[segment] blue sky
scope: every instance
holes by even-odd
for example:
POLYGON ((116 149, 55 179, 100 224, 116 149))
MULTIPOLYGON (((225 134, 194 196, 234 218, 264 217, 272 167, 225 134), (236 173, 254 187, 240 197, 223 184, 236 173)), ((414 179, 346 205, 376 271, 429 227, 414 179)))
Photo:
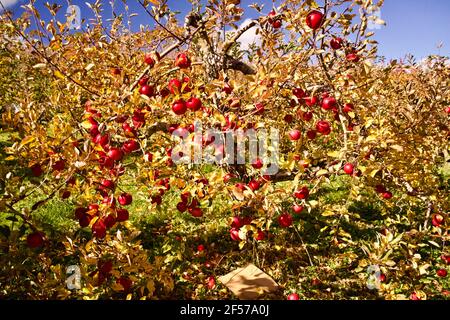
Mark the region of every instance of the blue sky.
MULTIPOLYGON (((379 54, 385 56, 389 59, 398 59, 410 53, 420 60, 430 54, 439 54, 450 56, 450 1, 446 0, 386 0, 381 12, 381 18, 387 22, 387 26, 375 31, 375 39, 379 41, 379 54), (443 47, 438 50, 437 45, 442 41, 443 47)), ((129 1, 130 11, 141 13, 134 19, 136 28, 141 24, 152 24, 152 22, 135 0, 129 1)), ((246 9, 246 18, 255 17, 253 9, 249 9, 248 5, 252 3, 265 3, 267 12, 272 4, 272 0, 241 0, 241 6, 246 9)), ((173 10, 180 11, 183 15, 190 7, 188 0, 169 0, 169 5, 173 10)), ((5 4, 9 4, 9 9, 13 9, 16 15, 21 13, 20 5, 29 2, 25 0, 0 0, 5 4)), ((73 0, 72 3, 81 6, 82 16, 87 14, 85 0, 73 0)), ((43 18, 48 17, 42 3, 47 1, 37 0, 39 10, 43 13, 43 18)), ((63 8, 67 8, 67 0, 55 0, 48 2, 62 4, 63 8)), ((105 8, 109 8, 109 0, 104 0, 105 8)), ((122 1, 115 1, 116 5, 120 8, 122 1)), ((106 10, 105 15, 111 14, 110 10, 106 10)), ((61 10, 61 16, 63 16, 65 10, 61 10)))

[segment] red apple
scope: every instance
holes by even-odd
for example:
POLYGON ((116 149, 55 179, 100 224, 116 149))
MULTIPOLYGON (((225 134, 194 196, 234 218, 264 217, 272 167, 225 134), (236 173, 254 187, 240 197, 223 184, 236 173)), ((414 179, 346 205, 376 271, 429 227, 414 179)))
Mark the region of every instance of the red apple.
POLYGON ((240 182, 238 183, 237 184, 236 182, 235 187, 241 191, 241 192, 245 190, 245 184, 240 182))
POLYGON ((52 167, 54 171, 60 171, 64 170, 65 166, 65 161, 63 160, 59 160, 55 162, 52 167))
POLYGON ((304 207, 300 205, 296 204, 294 204, 292 208, 292 210, 293 210, 295 214, 300 214, 304 209, 304 207))
POLYGON ((201 244, 197 246, 197 251, 202 252, 205 250, 205 246, 202 244, 201 244))
POLYGON ((294 192, 294 197, 301 200, 307 199, 309 196, 309 189, 305 186, 304 186, 299 190, 294 192))
POLYGON ((207 285, 208 289, 212 290, 215 286, 215 280, 214 276, 210 276, 208 279, 208 281, 207 285))
POLYGON ((149 77, 147 76, 143 76, 145 77, 140 78, 138 82, 139 85, 142 86, 147 85, 148 81, 149 81, 149 77))
POLYGON ((347 61, 351 62, 355 62, 355 63, 359 62, 360 58, 358 54, 354 53, 350 53, 346 55, 346 57, 347 61))
POLYGON ((140 146, 138 142, 135 140, 129 140, 123 143, 122 149, 125 154, 128 154, 133 152, 139 150, 140 146))
POLYGON ((314 130, 310 130, 307 132, 307 136, 310 140, 314 140, 316 138, 317 134, 318 133, 314 130))
POLYGON ((187 209, 187 203, 185 202, 179 202, 176 207, 177 207, 177 210, 181 212, 185 212, 187 209))
POLYGON ((313 113, 311 112, 304 112, 302 116, 303 120, 309 122, 311 119, 312 121, 313 115, 313 113))
POLYGON ((306 19, 306 23, 311 29, 316 30, 322 26, 323 22, 323 13, 319 12, 321 11, 313 10, 307 15, 306 19))
POLYGON ((444 217, 440 214, 433 214, 432 217, 432 222, 433 226, 439 227, 443 224, 444 220, 444 217))
POLYGON ((155 62, 155 61, 151 55, 152 54, 145 54, 144 58, 144 62, 152 68, 154 66, 155 62))
POLYGON ((276 15, 276 14, 275 10, 271 10, 268 15, 268 19, 269 23, 273 23, 274 20, 273 20, 276 15))
POLYGON ((103 179, 101 182, 101 187, 109 189, 113 189, 115 188, 115 184, 112 180, 108 179, 103 179))
POLYGON ((193 208, 189 208, 189 213, 194 217, 202 217, 203 215, 202 209, 197 207, 193 208))
POLYGON ((301 99, 305 97, 305 91, 300 88, 294 88, 292 92, 294 96, 295 96, 299 99, 301 99))
POLYGON ((97 238, 101 239, 105 238, 106 234, 106 226, 102 218, 100 218, 93 224, 92 228, 93 236, 97 238))
POLYGON ((230 173, 227 173, 223 178, 224 183, 228 183, 231 179, 235 178, 235 175, 230 173))
POLYGON ((279 18, 278 20, 276 20, 272 23, 272 27, 276 29, 280 28, 282 26, 282 22, 279 18))
POLYGON ((418 293, 414 292, 410 295, 410 299, 413 300, 423 300, 416 294, 418 293))
POLYGON ((260 114, 263 114, 265 109, 264 110, 264 105, 261 103, 257 103, 255 104, 256 114, 262 115, 260 114))
POLYGON ((179 93, 181 92, 182 84, 182 82, 180 80, 176 79, 171 79, 168 84, 168 88, 170 92, 170 93, 174 94, 179 93))
POLYGON ((323 135, 329 135, 331 132, 331 127, 329 122, 328 121, 320 120, 316 125, 316 127, 317 131, 323 135))
POLYGON ((97 134, 93 140, 94 143, 98 144, 103 147, 105 147, 109 142, 109 135, 107 134, 103 135, 101 134, 97 134))
POLYGON ((108 229, 112 228, 115 224, 116 222, 116 218, 111 214, 109 214, 109 215, 105 217, 104 222, 107 229, 108 229))
POLYGON ((382 192, 382 197, 385 199, 390 199, 394 196, 393 195, 391 192, 387 191, 383 193, 382 192))
POLYGON ((446 269, 440 269, 436 271, 437 276, 442 278, 446 277, 448 273, 446 269))
POLYGON ((261 231, 263 230, 258 230, 257 233, 256 239, 257 241, 261 241, 265 240, 266 236, 265 232, 261 231))
POLYGON ((27 242, 28 247, 29 247, 33 249, 42 247, 44 244, 44 242, 45 234, 41 232, 36 231, 28 235, 26 240, 27 242))
POLYGON ((292 129, 289 133, 290 140, 295 141, 299 140, 301 137, 301 132, 299 130, 295 129, 293 131, 292 129))
POLYGON ((135 137, 137 134, 135 129, 131 127, 127 122, 123 123, 122 128, 124 131, 125 132, 125 136, 130 137, 135 137))
POLYGON ((286 228, 292 225, 293 219, 292 215, 288 213, 285 213, 278 217, 278 222, 281 227, 286 228))
POLYGON ((238 229, 240 228, 244 225, 243 222, 241 218, 237 216, 236 216, 234 217, 233 217, 231 225, 234 228, 238 228, 238 229))
POLYGON ((175 66, 180 67, 178 68, 184 69, 188 68, 191 66, 191 62, 189 58, 186 53, 179 53, 176 58, 175 61, 175 66))
POLYGON ((343 40, 342 38, 336 37, 338 38, 333 38, 330 42, 330 47, 331 45, 332 49, 337 50, 342 48, 343 40))
POLYGON ((42 175, 43 174, 43 170, 40 164, 36 164, 34 165, 30 168, 32 172, 33 176, 38 177, 42 175))
POLYGON ((316 96, 310 96, 312 97, 308 97, 304 98, 304 100, 307 106, 311 107, 319 103, 319 98, 316 96))
POLYGON ((113 195, 109 196, 108 197, 106 193, 106 197, 105 195, 102 201, 102 204, 104 204, 110 207, 111 208, 115 208, 116 206, 116 200, 113 195))
POLYGON ((186 101, 186 107, 191 110, 194 111, 200 110, 202 108, 202 104, 201 100, 195 97, 192 97, 186 101))
POLYGON ((110 148, 107 154, 108 158, 109 158, 115 161, 120 161, 122 159, 123 155, 122 151, 118 148, 110 148))
POLYGON ((154 90, 153 86, 147 84, 140 87, 139 92, 141 95, 145 95, 149 97, 153 96, 154 94, 154 90))
POLYGON ((124 206, 128 205, 132 203, 132 195, 128 193, 122 193, 118 198, 118 202, 123 206, 124 206))
POLYGON ((262 160, 259 158, 258 157, 252 165, 253 168, 257 169, 261 169, 263 166, 264 165, 262 160))
POLYGON ((346 174, 351 175, 352 175, 354 171, 354 167, 353 164, 349 163, 348 163, 344 165, 343 169, 346 174))
POLYGON ((322 103, 322 107, 324 110, 328 110, 332 109, 336 107, 337 103, 336 99, 333 97, 327 97, 323 99, 322 103))
POLYGON ((285 114, 284 121, 287 123, 291 123, 294 119, 292 115, 288 114, 286 116, 285 114))
POLYGON ((182 115, 187 111, 187 107, 185 102, 183 102, 185 101, 181 99, 177 101, 172 105, 172 111, 177 115, 182 115))
POLYGON ((235 228, 231 228, 233 229, 230 229, 230 235, 232 240, 235 241, 241 241, 241 240, 239 236, 239 229, 235 228))
POLYGON ((129 218, 129 214, 128 210, 124 209, 117 209, 116 213, 117 215, 117 221, 119 222, 123 222, 128 220, 129 218))
POLYGON ((190 193, 189 192, 185 192, 180 195, 181 201, 186 203, 188 202, 190 197, 190 193))
POLYGON ((248 186, 253 192, 258 190, 261 186, 259 182, 255 180, 251 180, 248 184, 248 186))
POLYGON ((123 287, 123 291, 125 292, 129 292, 131 289, 133 283, 131 279, 121 276, 117 281, 117 283, 121 285, 123 287))
POLYGON ((343 112, 347 113, 353 111, 354 109, 354 108, 353 104, 349 103, 346 103, 343 108, 343 112))
POLYGON ((298 294, 296 293, 292 293, 288 295, 287 300, 298 300, 300 299, 298 294))
POLYGON ((450 264, 450 255, 442 255, 441 258, 443 261, 444 262, 447 264, 450 264))
POLYGON ((227 94, 231 94, 233 90, 233 86, 232 88, 231 85, 227 83, 225 83, 222 89, 223 92, 227 94))

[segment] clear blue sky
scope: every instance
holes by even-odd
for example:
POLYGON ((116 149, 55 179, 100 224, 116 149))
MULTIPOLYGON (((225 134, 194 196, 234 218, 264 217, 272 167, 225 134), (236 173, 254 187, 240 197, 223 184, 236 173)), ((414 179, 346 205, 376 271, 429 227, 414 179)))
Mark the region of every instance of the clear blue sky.
MULTIPOLYGON (((379 54, 385 56, 389 59, 400 58, 410 53, 420 59, 430 54, 440 54, 450 56, 450 0, 386 0, 381 12, 381 18, 387 22, 387 26, 375 31, 375 39, 379 41, 379 54), (440 51, 436 48, 439 42, 443 42, 443 46, 440 51)), ((134 19, 136 28, 140 24, 152 24, 136 0, 129 0, 130 11, 142 13, 134 19)), ((254 10, 247 7, 250 3, 265 3, 267 12, 271 6, 272 0, 241 0, 241 6, 246 9, 246 17, 254 17, 254 10)), ((169 0, 170 7, 184 14, 190 7, 188 0, 169 0)), ((25 0, 0 0, 4 3, 15 3, 10 6, 18 15, 21 11, 20 5, 29 2, 25 0)), ((81 6, 82 14, 89 14, 84 0, 73 0, 72 3, 81 6)), ((38 0, 38 7, 45 18, 47 10, 41 5, 46 1, 38 0)), ((56 0, 48 2, 61 4, 66 9, 67 0, 56 0)), ((109 0, 103 0, 105 8, 109 8, 109 0)), ((120 8, 122 1, 115 1, 116 5, 120 8)), ((111 14, 110 10, 106 10, 105 15, 111 14)), ((61 15, 64 15, 65 10, 61 10, 61 15)))

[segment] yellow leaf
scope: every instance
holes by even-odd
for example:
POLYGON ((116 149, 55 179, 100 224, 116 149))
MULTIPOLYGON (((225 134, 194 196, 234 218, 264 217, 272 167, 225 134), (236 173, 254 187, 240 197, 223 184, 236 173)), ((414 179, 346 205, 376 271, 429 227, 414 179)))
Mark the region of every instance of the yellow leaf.
POLYGON ((375 135, 371 135, 366 138, 366 142, 375 141, 377 140, 377 137, 375 135))
POLYGON ((57 78, 61 79, 65 79, 65 77, 60 71, 56 70, 55 72, 54 70, 54 74, 57 78))
POLYGON ((42 68, 45 68, 47 65, 44 63, 39 63, 35 65, 32 67, 36 69, 42 68))
POLYGON ((340 151, 331 151, 326 154, 330 157, 336 158, 339 158, 341 153, 340 151))
POLYGON ((399 152, 403 152, 404 150, 402 146, 398 145, 391 145, 391 148, 399 152))
POLYGON ((237 187, 233 187, 231 190, 231 191, 233 194, 237 199, 237 200, 242 201, 244 200, 244 195, 242 191, 238 188, 237 187))
POLYGON ((328 170, 322 169, 320 170, 316 173, 317 178, 318 177, 329 173, 328 170))
POLYGON ((146 287, 148 290, 150 295, 153 295, 153 293, 155 289, 154 281, 152 280, 148 280, 146 286, 146 287))
POLYGON ((377 173, 378 173, 379 169, 375 169, 371 171, 370 174, 370 175, 373 179, 377 173))
POLYGON ((36 139, 34 136, 28 136, 24 138, 21 142, 18 149, 20 149, 27 144, 31 143, 33 141, 36 139))
POLYGON ((326 216, 325 217, 336 215, 335 214, 334 212, 330 210, 327 210, 323 212, 322 215, 322 216, 326 216))
POLYGON ((81 125, 82 127, 86 129, 90 129, 92 127, 92 123, 91 123, 87 120, 86 120, 82 122, 81 125))

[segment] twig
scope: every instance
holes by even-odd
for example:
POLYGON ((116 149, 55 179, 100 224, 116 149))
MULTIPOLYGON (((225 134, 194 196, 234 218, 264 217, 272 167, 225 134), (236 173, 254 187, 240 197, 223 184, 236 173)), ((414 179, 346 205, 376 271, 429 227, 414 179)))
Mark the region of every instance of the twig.
POLYGON ((314 264, 307 248, 307 247, 303 241, 303 240, 298 230, 295 225, 293 225, 294 229, 296 232, 296 233, 300 240, 307 254, 310 264, 310 265, 314 267, 314 264))
MULTIPOLYGON (((49 64, 66 78, 80 87, 95 96, 97 97, 101 96, 99 94, 89 89, 89 88, 78 82, 70 76, 66 74, 55 64, 45 55, 31 42, 23 32, 18 29, 15 23, 12 19, 8 13, 7 15, 8 19, 12 24, 17 33, 34 49, 39 56, 40 56, 49 64)), ((0 4, 3 10, 6 11, 6 10, 2 2, 0 0, 0 4)))
POLYGON ((161 27, 173 37, 177 39, 178 41, 182 41, 182 38, 181 38, 168 29, 168 28, 159 22, 156 18, 147 8, 141 1, 142 0, 139 0, 139 3, 144 9, 151 18, 161 27))
MULTIPOLYGON (((194 32, 187 37, 183 39, 180 40, 168 48, 162 53, 160 55, 160 60, 162 59, 174 50, 180 46, 185 43, 200 30, 203 26, 203 24, 196 29, 195 28, 194 32)), ((150 71, 152 67, 151 66, 147 66, 144 70, 132 84, 127 92, 122 96, 122 100, 131 95, 133 91, 137 86, 140 80, 150 71)))

